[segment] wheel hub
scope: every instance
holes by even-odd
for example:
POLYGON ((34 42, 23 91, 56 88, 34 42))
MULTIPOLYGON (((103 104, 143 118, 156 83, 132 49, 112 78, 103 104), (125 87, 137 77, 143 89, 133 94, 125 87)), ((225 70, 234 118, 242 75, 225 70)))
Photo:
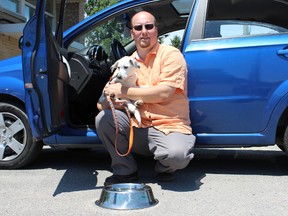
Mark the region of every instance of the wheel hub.
POLYGON ((4 146, 4 147, 9 143, 12 141, 12 135, 9 133, 7 133, 7 129, 5 128, 1 130, 0 139, 0 144, 1 142, 4 146))
POLYGON ((7 140, 6 142, 7 138, 6 131, 8 130, 4 129, 2 130, 1 131, 1 136, 0 141, 5 147, 7 143, 7 140))

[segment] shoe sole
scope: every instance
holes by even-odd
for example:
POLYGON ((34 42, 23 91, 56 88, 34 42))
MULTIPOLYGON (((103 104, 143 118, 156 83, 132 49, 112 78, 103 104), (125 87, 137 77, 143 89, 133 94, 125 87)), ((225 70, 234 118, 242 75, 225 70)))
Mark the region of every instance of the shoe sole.
POLYGON ((138 177, 133 177, 129 178, 129 179, 125 181, 112 183, 106 182, 104 182, 104 186, 109 186, 115 184, 129 183, 133 183, 139 179, 138 177))

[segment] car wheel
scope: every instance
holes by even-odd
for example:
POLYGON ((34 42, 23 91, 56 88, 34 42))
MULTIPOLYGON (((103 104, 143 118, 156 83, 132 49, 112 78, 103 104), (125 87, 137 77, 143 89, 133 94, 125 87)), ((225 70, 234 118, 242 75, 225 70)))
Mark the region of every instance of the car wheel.
POLYGON ((288 127, 287 125, 284 131, 284 135, 282 141, 283 142, 277 142, 277 146, 284 152, 285 152, 287 156, 288 154, 288 127))
POLYGON ((34 140, 27 116, 24 111, 17 107, 11 104, 4 103, 0 103, 0 169, 13 169, 22 167, 26 165, 36 158, 39 154, 43 146, 43 142, 37 142, 34 140))

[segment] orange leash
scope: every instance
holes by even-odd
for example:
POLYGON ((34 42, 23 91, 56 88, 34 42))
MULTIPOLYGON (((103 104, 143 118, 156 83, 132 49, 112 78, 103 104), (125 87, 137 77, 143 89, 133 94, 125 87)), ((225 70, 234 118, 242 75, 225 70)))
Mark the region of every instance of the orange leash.
POLYGON ((114 144, 116 152, 119 156, 126 156, 131 152, 133 145, 134 133, 130 113, 127 107, 125 107, 125 110, 129 119, 130 123, 130 127, 129 144, 128 149, 126 153, 124 154, 122 154, 118 151, 117 144, 118 135, 119 131, 117 117, 115 110, 115 108, 111 99, 108 95, 107 97, 106 97, 112 111, 113 116, 115 125, 115 137, 114 144))

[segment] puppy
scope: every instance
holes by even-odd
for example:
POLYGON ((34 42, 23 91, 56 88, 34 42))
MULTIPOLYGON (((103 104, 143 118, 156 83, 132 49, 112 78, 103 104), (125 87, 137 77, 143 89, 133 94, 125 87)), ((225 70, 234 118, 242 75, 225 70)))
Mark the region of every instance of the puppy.
MULTIPOLYGON (((111 70, 113 73, 112 77, 110 82, 119 83, 126 87, 132 87, 136 86, 136 82, 138 78, 136 73, 135 70, 140 68, 140 66, 137 61, 133 58, 128 56, 124 56, 113 64, 111 67, 111 70)), ((124 99, 126 100, 127 107, 130 113, 133 113, 134 117, 135 117, 139 124, 141 124, 141 118, 139 110, 136 108, 143 104, 143 100, 132 101, 128 99, 124 99)), ((100 102, 102 102, 105 100, 105 96, 103 92, 100 98, 100 102)), ((116 101, 118 100, 116 97, 116 101)))

